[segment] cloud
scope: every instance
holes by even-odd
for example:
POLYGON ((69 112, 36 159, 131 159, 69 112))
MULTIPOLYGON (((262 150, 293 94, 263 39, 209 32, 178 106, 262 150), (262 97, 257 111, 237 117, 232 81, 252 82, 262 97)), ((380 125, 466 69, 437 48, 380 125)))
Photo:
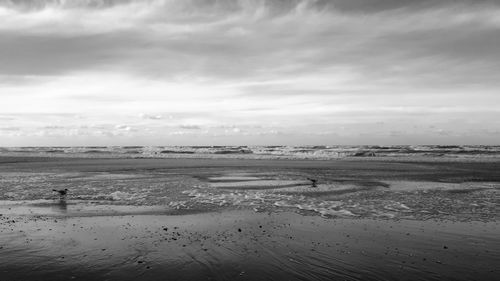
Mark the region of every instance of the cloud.
MULTIPOLYGON (((152 115, 141 113, 139 116, 144 119, 156 120, 160 120, 165 118, 161 115, 152 115)), ((170 116, 169 116, 170 118, 172 117, 170 116)))
MULTIPOLYGON (((448 132, 475 133, 474 126, 481 128, 477 139, 488 139, 488 132, 495 130, 500 114, 495 107, 500 101, 496 93, 500 85, 500 3, 493 0, 182 0, 113 1, 113 0, 4 1, 0 3, 0 125, 3 127, 18 126, 22 134, 46 126, 64 126, 60 131, 86 134, 90 136, 134 137, 159 141, 160 137, 174 134, 180 138, 178 143, 193 140, 191 133, 199 136, 202 144, 208 134, 234 135, 233 141, 243 142, 247 140, 240 136, 262 134, 293 141, 279 134, 266 134, 273 130, 296 136, 298 142, 302 132, 324 137, 306 140, 336 142, 338 139, 327 139, 339 127, 349 128, 345 133, 356 137, 361 132, 402 140, 406 133, 394 134, 389 129, 371 125, 377 122, 394 127, 393 132, 406 132, 417 123, 420 129, 433 122, 448 132), (461 125, 450 120, 467 116, 472 126, 462 129, 461 125), (190 138, 183 139, 178 129, 189 130, 190 138), (119 128, 113 124, 126 124, 119 128)), ((436 134, 422 129, 420 132, 430 143, 436 134)), ((344 141, 353 141, 346 134, 344 141)))
POLYGON ((194 130, 200 130, 201 128, 200 126, 196 125, 191 125, 188 124, 184 125, 178 126, 183 129, 194 130))
POLYGON ((120 125, 115 125, 115 129, 119 130, 130 131, 132 128, 131 127, 127 125, 119 124, 120 125))
POLYGON ((19 127, 0 127, 0 131, 19 131, 22 129, 19 127))
POLYGON ((52 125, 47 125, 49 126, 44 126, 44 129, 55 130, 65 129, 65 127, 64 126, 52 125))
POLYGON ((149 1, 133 2, 107 1, 38 1, 31 5, 27 3, 5 5, 2 10, 5 15, 0 25, 0 56, 4 66, 0 70, 7 75, 51 75, 86 70, 123 70, 150 77, 162 78, 182 75, 222 79, 252 76, 256 79, 273 80, 301 76, 312 71, 338 75, 342 72, 384 70, 393 62, 403 64, 412 58, 430 56, 457 58, 467 61, 481 60, 486 62, 498 56, 497 45, 498 41, 500 6, 488 1, 473 5, 468 2, 444 1, 438 5, 433 1, 371 1, 371 5, 363 1, 223 1, 149 1), (478 48, 487 52, 474 52, 478 48), (362 17, 356 12, 365 12, 362 17), (336 72, 330 72, 333 65, 336 72))

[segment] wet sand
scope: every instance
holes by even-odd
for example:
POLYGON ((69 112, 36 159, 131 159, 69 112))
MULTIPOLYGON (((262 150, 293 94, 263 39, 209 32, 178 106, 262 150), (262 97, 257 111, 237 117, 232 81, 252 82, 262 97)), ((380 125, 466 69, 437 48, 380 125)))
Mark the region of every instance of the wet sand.
POLYGON ((232 211, 175 216, 152 215, 104 216, 95 217, 37 218, 15 217, 2 220, 1 237, 2 246, 0 272, 6 280, 166 280, 203 280, 403 280, 494 280, 500 273, 498 268, 500 243, 498 235, 500 228, 497 222, 484 223, 480 222, 458 223, 442 221, 395 221, 364 219, 329 219, 286 212, 268 214, 236 210, 232 211))
POLYGON ((500 276, 500 230, 498 208, 499 163, 463 162, 456 163, 430 162, 322 161, 240 160, 81 159, 2 158, 0 166, 2 175, 1 188, 24 199, 4 198, 0 202, 0 273, 3 280, 301 280, 495 280, 500 276), (228 203, 197 201, 198 205, 159 204, 155 198, 121 199, 128 189, 109 190, 117 199, 107 201, 99 194, 89 199, 76 190, 101 190, 113 185, 135 186, 135 184, 151 186, 173 178, 187 185, 177 185, 177 181, 169 181, 172 192, 164 197, 185 201, 183 190, 186 186, 207 184, 199 189, 220 191, 228 203), (321 214, 315 211, 264 204, 256 207, 253 203, 227 194, 252 195, 260 180, 265 187, 272 180, 270 175, 283 177, 284 182, 272 182, 278 184, 279 193, 266 190, 264 201, 277 195, 292 196, 299 191, 301 198, 319 200, 357 201, 344 207, 356 216, 321 214), (418 203, 426 208, 451 198, 451 206, 468 203, 474 207, 453 209, 437 208, 432 216, 421 216, 418 208, 410 200, 431 200, 437 196, 440 200, 418 203), (393 202, 397 199, 405 208, 391 206, 394 217, 378 217, 379 213, 365 213, 364 204, 393 202), (43 199, 43 189, 69 185, 73 195, 62 201, 50 195, 43 199), (312 175, 326 183, 316 191, 305 190, 299 179, 312 175), (66 175, 61 177, 38 178, 41 174, 66 175), (292 181, 299 181, 297 187, 290 187, 292 181), (439 184, 437 191, 425 193, 439 184), (242 185, 251 189, 239 190, 242 185), (321 194, 308 195, 309 191, 321 194), (35 188, 43 185, 42 191, 35 188))

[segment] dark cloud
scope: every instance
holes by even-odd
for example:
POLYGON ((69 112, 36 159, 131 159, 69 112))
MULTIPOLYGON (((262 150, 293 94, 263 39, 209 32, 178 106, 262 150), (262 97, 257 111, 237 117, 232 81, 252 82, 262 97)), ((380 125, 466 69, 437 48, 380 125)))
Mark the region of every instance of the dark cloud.
POLYGON ((361 46, 345 56, 353 58, 357 56, 365 58, 363 63, 359 65, 367 75, 374 76, 375 79, 386 79, 391 76, 393 81, 399 79, 406 83, 410 80, 425 86, 437 88, 449 86, 451 87, 471 85, 500 85, 496 73, 500 73, 500 64, 496 63, 500 55, 500 48, 495 47, 500 45, 500 29, 483 29, 456 27, 454 28, 420 31, 389 35, 377 38, 365 46, 361 46))
POLYGON ((342 11, 360 13, 370 13, 383 12, 400 9, 407 10, 418 10, 433 9, 450 5, 455 5, 459 4, 468 5, 499 5, 500 3, 495 0, 476 0, 472 1, 468 0, 323 0, 318 3, 330 6, 332 6, 342 11))
POLYGON ((386 36, 377 39, 377 42, 372 45, 380 49, 392 43, 393 49, 406 51, 408 55, 421 57, 426 56, 436 56, 443 57, 455 60, 472 61, 470 60, 487 62, 494 58, 500 57, 500 28, 494 29, 485 29, 468 25, 470 26, 458 26, 453 28, 416 31, 386 36))
MULTIPOLYGON (((297 5, 304 4, 311 8, 322 9, 336 9, 348 12, 377 12, 398 9, 423 9, 452 4, 482 5, 486 4, 493 5, 499 5, 498 1, 494 0, 385 0, 279 0, 259 0, 253 1, 239 0, 185 0, 175 3, 179 10, 184 10, 189 9, 194 6, 198 9, 209 11, 237 11, 249 6, 264 6, 276 13, 278 13, 296 8, 297 5)), ((64 0, 8 0, 2 2, 1 5, 11 8, 26 11, 41 10, 49 7, 54 9, 54 7, 68 9, 104 9, 117 6, 127 5, 138 1, 128 0, 74 0, 70 1, 64 0)), ((144 0, 143 3, 148 4, 152 4, 156 3, 158 7, 170 7, 169 3, 165 1, 144 0)))
POLYGON ((65 0, 5 0, 2 4, 7 7, 20 10, 25 11, 41 10, 49 7, 70 8, 77 8, 100 9, 107 8, 119 5, 128 4, 134 0, 73 0, 69 1, 65 0))
MULTIPOLYGON (((491 4, 495 1, 436 1, 385 0, 309 1, 183 1, 176 6, 178 15, 164 9, 172 7, 157 1, 134 2, 109 1, 14 1, 7 5, 42 9, 47 6, 73 9, 80 6, 95 9, 110 9, 118 5, 155 5, 149 17, 139 21, 135 27, 119 27, 110 30, 60 31, 63 27, 53 26, 51 31, 36 32, 36 28, 30 31, 0 30, 0 75, 55 75, 79 71, 123 71, 155 78, 168 79, 174 75, 185 74, 218 78, 279 77, 291 77, 329 69, 333 66, 345 66, 368 75, 400 75, 410 79, 414 71, 425 73, 436 69, 432 62, 423 69, 410 65, 417 59, 432 57, 437 62, 448 60, 466 63, 490 63, 484 67, 496 69, 494 63, 500 56, 499 45, 500 32, 498 28, 488 28, 473 22, 434 27, 430 26, 414 30, 404 17, 418 17, 417 7, 428 9, 458 5, 491 4), (379 12, 390 10, 397 11, 371 21, 365 19, 367 15, 349 16, 345 19, 335 20, 340 14, 354 11, 379 12), (264 7, 267 12, 260 18, 255 19, 255 12, 264 7), (294 14, 301 4, 305 7, 306 15, 294 14), (401 70, 394 72, 394 65, 399 65, 401 70), (173 17, 162 16, 162 12, 167 13, 173 17), (204 26, 199 22, 207 22, 208 26, 204 26), (252 11, 248 15, 241 11, 252 11), (377 26, 372 23, 377 22, 383 26, 377 26)), ((469 74, 474 83, 481 82, 481 77, 475 69, 470 74, 466 71, 456 77, 459 81, 469 74)), ((463 11, 451 9, 446 16, 463 11)), ((425 13, 420 24, 425 24, 425 13)), ((442 73, 438 71, 437 76, 443 77, 442 73)), ((443 17, 443 22, 450 20, 443 17)))
POLYGON ((133 40, 137 37, 128 33, 122 33, 118 32, 103 34, 79 35, 74 35, 42 34, 44 35, 32 34, 20 34, 13 32, 0 32, 0 74, 17 75, 49 75, 62 74, 68 72, 111 67, 128 56, 136 51, 140 46, 140 40, 133 40))
POLYGON ((145 0, 138 1, 130 0, 73 0, 69 1, 63 0, 9 0, 1 2, 0 6, 2 6, 26 12, 42 10, 48 8, 71 9, 88 9, 92 10, 99 9, 104 9, 138 3, 144 5, 153 5, 161 11, 163 9, 175 9, 176 12, 184 12, 193 13, 193 7, 198 11, 202 11, 207 14, 233 12, 237 12, 250 7, 259 8, 263 6, 273 14, 279 14, 294 9, 299 5, 307 3, 309 7, 315 7, 322 8, 328 6, 328 1, 280 0, 258 0, 254 1, 240 0, 183 0, 179 1, 145 0))

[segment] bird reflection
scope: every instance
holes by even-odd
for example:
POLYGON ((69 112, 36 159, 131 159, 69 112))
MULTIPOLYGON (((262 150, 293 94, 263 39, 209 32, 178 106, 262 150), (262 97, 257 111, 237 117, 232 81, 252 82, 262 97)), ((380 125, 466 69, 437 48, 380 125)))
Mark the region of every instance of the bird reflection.
POLYGON ((63 213, 66 213, 67 211, 67 205, 66 198, 61 198, 63 199, 59 199, 58 203, 56 205, 57 210, 63 213))

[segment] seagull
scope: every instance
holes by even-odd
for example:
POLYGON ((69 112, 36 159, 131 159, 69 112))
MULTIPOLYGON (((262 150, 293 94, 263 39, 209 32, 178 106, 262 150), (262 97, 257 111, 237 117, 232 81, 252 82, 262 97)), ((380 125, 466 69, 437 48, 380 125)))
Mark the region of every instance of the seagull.
POLYGON ((311 187, 317 187, 317 186, 316 182, 317 184, 317 179, 307 178, 307 180, 311 181, 311 185, 312 183, 311 187))
POLYGON ((58 192, 61 199, 66 197, 68 191, 67 187, 66 189, 60 190, 53 189, 54 192, 58 192))

